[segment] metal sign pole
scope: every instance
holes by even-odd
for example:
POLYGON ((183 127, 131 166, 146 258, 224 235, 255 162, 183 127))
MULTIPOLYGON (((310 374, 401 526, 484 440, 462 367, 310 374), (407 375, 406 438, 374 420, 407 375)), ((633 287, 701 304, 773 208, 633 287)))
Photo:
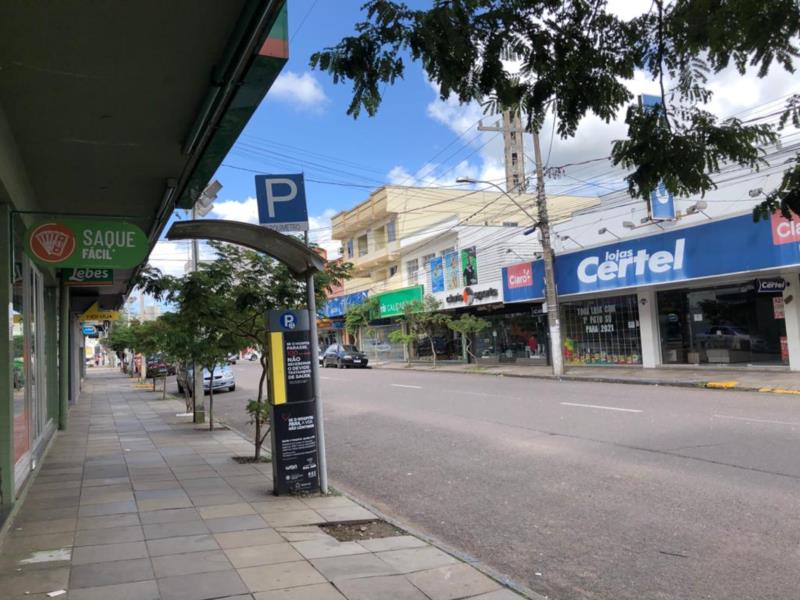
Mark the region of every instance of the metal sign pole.
POLYGON ((318 339, 316 317, 315 287, 313 274, 309 273, 306 275, 307 301, 309 314, 311 346, 312 370, 313 385, 316 398, 315 407, 315 419, 317 426, 319 469, 320 475, 320 489, 323 494, 328 494, 327 465, 324 428, 324 415, 320 390, 318 350, 318 339))

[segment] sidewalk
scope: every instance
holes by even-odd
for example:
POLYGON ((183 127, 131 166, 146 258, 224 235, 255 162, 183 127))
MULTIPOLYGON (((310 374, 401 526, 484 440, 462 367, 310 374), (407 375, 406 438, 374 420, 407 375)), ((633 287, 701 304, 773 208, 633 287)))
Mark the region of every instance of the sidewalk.
MULTIPOLYGON (((800 373, 779 369, 711 368, 667 367, 647 369, 636 367, 566 367, 562 380, 689 387, 701 387, 800 395, 800 373)), ((486 375, 554 379, 550 366, 518 365, 514 364, 482 365, 439 362, 436 372, 478 373, 486 375)), ((433 371, 429 363, 382 362, 370 364, 375 368, 398 369, 410 369, 420 371, 433 371)))
POLYGON ((367 600, 375 599, 444 600, 471 598, 486 600, 511 600, 521 598, 469 565, 410 535, 351 542, 338 542, 319 528, 320 523, 373 520, 375 515, 343 496, 276 497, 271 494, 271 464, 238 464, 231 457, 251 455, 251 445, 231 430, 208 432, 175 415, 184 411, 182 402, 139 389, 113 369, 92 371, 78 406, 70 414, 69 430, 57 437, 0 549, 0 595, 5 600, 30 600, 53 597, 75 600, 367 600))

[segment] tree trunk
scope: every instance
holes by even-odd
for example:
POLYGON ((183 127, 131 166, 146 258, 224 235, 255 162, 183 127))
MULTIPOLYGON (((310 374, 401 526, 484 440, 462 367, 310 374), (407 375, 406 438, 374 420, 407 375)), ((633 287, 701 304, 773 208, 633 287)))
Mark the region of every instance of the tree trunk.
POLYGON ((434 339, 432 335, 429 335, 429 342, 431 346, 432 354, 432 368, 435 369, 436 367, 436 355, 434 339))
POLYGON ((162 396, 162 400, 166 400, 166 395, 167 381, 168 377, 165 376, 163 379, 162 396))
MULTIPOLYGON (((262 420, 260 411, 256 413, 255 421, 254 452, 254 461, 257 462, 260 460, 262 443, 266 436, 266 432, 262 437, 262 420)), ((260 407, 263 401, 263 389, 267 374, 267 364, 265 356, 263 352, 259 361, 262 367, 257 396, 257 401, 260 407)))

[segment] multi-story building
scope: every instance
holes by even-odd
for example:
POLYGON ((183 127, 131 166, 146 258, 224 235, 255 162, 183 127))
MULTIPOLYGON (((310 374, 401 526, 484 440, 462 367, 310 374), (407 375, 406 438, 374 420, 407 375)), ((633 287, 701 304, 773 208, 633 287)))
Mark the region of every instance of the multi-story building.
MULTIPOLYGON (((354 265, 353 278, 346 282, 341 292, 329 299, 326 313, 332 329, 339 327, 349 303, 362 301, 367 295, 378 295, 380 299, 380 318, 370 330, 370 338, 364 341, 365 349, 381 357, 402 358, 402 348, 388 342, 388 333, 400 326, 392 319, 401 314, 404 303, 430 294, 439 300, 443 308, 459 311, 503 312, 501 270, 504 265, 524 259, 532 259, 541 250, 537 234, 525 236, 524 232, 532 226, 531 217, 536 215, 535 198, 531 195, 508 196, 498 192, 388 186, 374 191, 366 201, 333 217, 333 238, 342 241, 342 258, 354 265)), ((548 199, 548 209, 551 221, 557 222, 570 217, 576 210, 593 206, 598 202, 596 198, 560 196, 548 199)), ((496 360, 501 351, 499 343, 488 343, 481 351, 496 360)), ((443 354, 460 357, 460 350, 449 340, 441 344, 443 354)))

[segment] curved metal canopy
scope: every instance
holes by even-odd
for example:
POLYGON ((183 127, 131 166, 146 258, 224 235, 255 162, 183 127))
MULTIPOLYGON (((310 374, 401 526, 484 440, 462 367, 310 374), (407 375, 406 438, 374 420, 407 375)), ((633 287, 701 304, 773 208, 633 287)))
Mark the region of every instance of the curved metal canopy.
POLYGON ((173 223, 166 235, 168 240, 200 239, 217 240, 241 245, 264 253, 283 263, 296 275, 303 276, 324 270, 325 260, 313 250, 295 238, 278 232, 263 226, 228 220, 203 219, 199 220, 180 221, 173 223))

